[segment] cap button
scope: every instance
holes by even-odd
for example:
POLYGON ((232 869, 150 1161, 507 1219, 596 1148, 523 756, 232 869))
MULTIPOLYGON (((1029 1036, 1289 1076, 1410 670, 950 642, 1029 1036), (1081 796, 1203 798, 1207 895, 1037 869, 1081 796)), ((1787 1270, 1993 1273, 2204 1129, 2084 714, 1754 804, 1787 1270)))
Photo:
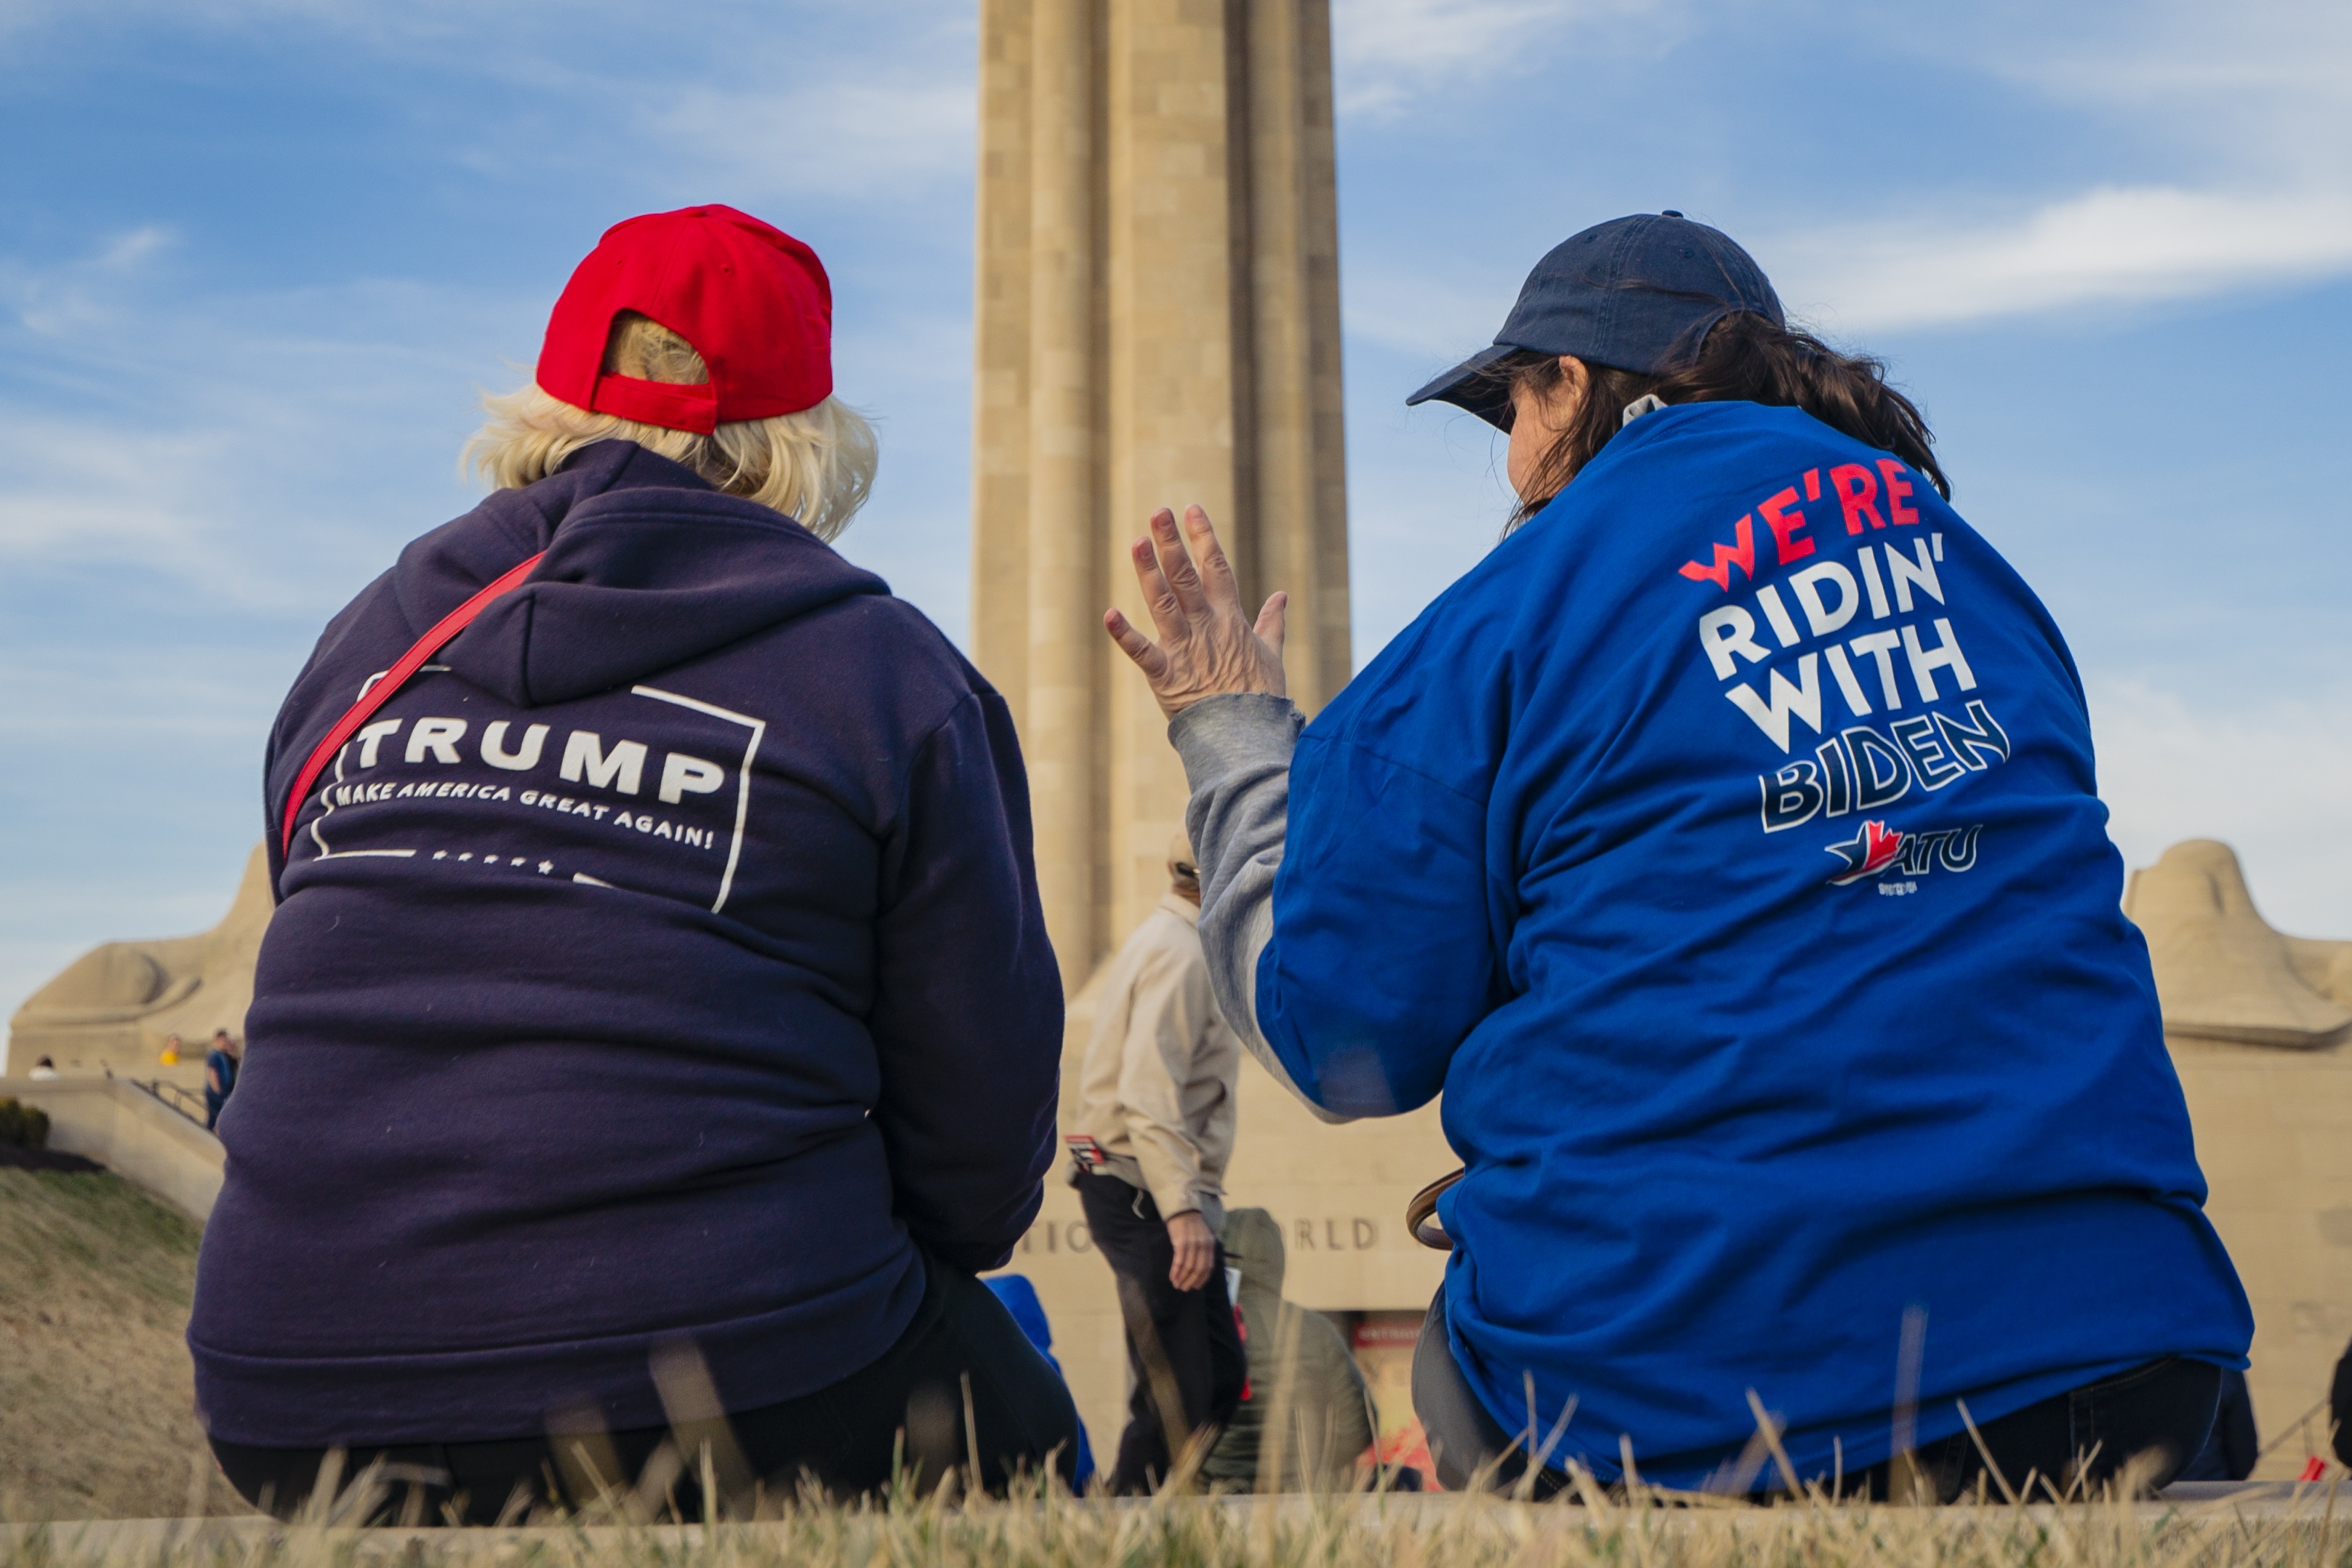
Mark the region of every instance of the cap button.
POLYGON ((1682 212, 1671 209, 1662 211, 1660 215, 1671 218, 1682 219, 1685 215, 1682 212))

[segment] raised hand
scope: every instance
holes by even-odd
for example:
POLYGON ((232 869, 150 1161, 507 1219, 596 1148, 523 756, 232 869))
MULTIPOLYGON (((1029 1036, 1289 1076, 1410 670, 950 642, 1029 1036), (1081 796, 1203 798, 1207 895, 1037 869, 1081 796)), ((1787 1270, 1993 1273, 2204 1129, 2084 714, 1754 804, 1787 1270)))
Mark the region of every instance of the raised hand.
POLYGON ((1286 694, 1282 657, 1287 595, 1277 591, 1267 599, 1253 624, 1244 615, 1234 574, 1206 512, 1196 505, 1186 507, 1181 536, 1173 512, 1161 507, 1150 518, 1150 536, 1137 540, 1130 552, 1143 598, 1160 637, 1157 642, 1143 634, 1114 607, 1104 615, 1107 632, 1144 674, 1165 716, 1171 718, 1203 697, 1231 693, 1286 694))

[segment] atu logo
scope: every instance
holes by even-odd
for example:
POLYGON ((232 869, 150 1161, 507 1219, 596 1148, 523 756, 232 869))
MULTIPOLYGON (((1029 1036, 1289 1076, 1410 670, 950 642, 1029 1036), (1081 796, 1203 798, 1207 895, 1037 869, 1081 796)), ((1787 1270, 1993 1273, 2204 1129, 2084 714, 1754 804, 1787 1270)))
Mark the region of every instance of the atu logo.
POLYGON ((1928 873, 1938 865, 1956 873, 1971 870, 1977 862, 1978 843, 1982 823, 1958 829, 1905 831, 1890 830, 1883 821, 1865 821, 1853 839, 1825 846, 1825 852, 1840 860, 1841 869, 1828 879, 1828 885, 1841 886, 1894 873, 1914 877, 1928 873))

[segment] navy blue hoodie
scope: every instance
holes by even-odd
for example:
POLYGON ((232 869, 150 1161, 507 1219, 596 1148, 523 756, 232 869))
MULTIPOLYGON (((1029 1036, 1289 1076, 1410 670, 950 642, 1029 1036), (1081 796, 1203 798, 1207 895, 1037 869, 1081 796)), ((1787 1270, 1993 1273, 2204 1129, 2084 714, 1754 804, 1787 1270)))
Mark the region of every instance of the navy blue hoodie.
POLYGON ((929 1256, 964 1270, 1000 1264, 1036 1211, 1051 1151, 1063 1012, 1034 884, 1025 779, 1004 703, 921 615, 793 522, 625 442, 611 442, 423 537, 330 624, 272 730, 268 771, 270 851, 294 773, 369 682, 472 591, 539 549, 549 553, 526 586, 495 603, 344 747, 301 805, 257 970, 245 1076, 222 1124, 227 1177, 205 1239, 190 1337, 201 1407, 215 1437, 271 1447, 520 1437, 589 1419, 617 1430, 663 1422, 648 1354, 679 1339, 698 1345, 732 1411, 825 1387, 879 1357, 912 1317, 929 1256))

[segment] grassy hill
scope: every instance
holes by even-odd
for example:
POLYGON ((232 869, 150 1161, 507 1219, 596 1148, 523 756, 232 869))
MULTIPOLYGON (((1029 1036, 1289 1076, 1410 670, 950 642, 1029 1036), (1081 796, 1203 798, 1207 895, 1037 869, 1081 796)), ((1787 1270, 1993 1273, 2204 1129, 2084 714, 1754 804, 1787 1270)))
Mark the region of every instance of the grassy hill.
POLYGON ((194 1415, 191 1365, 184 1343, 200 1231, 196 1224, 114 1176, 0 1168, 0 1520, 174 1516, 189 1511, 194 1479, 205 1478, 209 1512, 243 1511, 215 1475, 194 1415))

